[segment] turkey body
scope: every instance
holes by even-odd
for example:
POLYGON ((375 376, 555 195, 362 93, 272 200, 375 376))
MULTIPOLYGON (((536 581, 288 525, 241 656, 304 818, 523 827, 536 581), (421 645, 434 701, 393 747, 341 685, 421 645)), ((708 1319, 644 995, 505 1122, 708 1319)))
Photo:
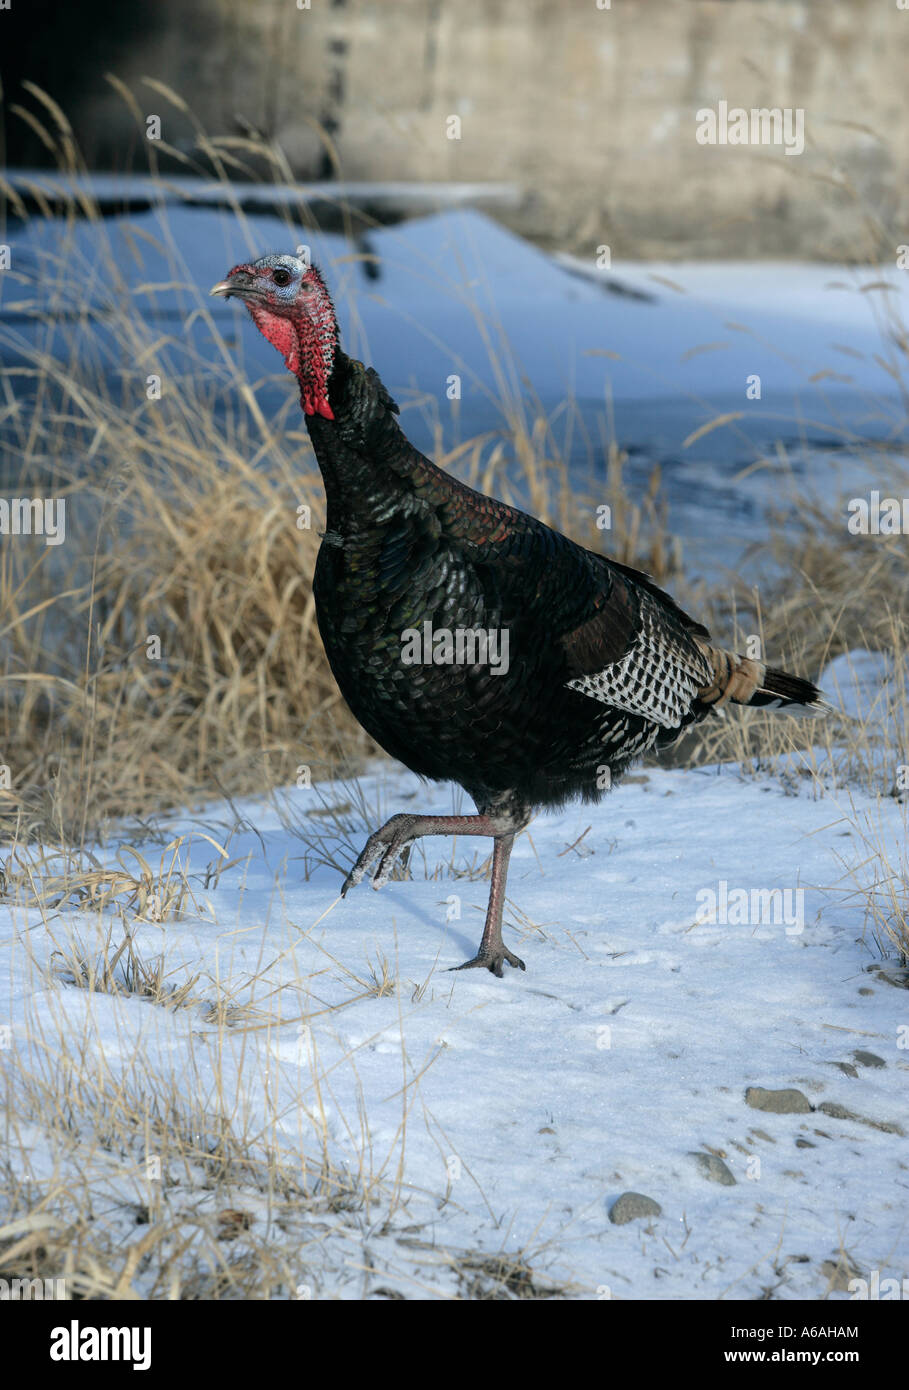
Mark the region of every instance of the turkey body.
POLYGON ((630 762, 655 743, 677 737, 683 726, 709 713, 709 705, 691 708, 694 690, 708 683, 712 669, 693 636, 707 634, 646 578, 578 545, 534 518, 476 492, 439 470, 410 445, 394 418, 396 409, 376 374, 349 359, 337 365, 330 395, 335 421, 309 416, 309 431, 327 488, 327 527, 313 579, 317 616, 328 660, 341 692, 360 723, 388 753, 425 778, 458 781, 482 808, 509 797, 529 806, 555 806, 577 796, 597 801, 630 762), (610 704, 568 685, 626 657, 645 630, 656 634, 652 656, 666 664, 654 687, 634 689, 634 670, 613 694, 626 706, 610 704), (443 635, 460 631, 489 633, 494 661, 452 661, 443 635), (430 641, 422 641, 423 660, 405 662, 405 634, 443 634, 437 664, 430 641))

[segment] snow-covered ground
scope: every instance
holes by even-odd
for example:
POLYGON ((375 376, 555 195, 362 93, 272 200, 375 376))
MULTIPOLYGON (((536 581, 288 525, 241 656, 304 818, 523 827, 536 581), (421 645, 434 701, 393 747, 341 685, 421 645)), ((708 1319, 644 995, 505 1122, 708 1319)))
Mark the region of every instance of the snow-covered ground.
MULTIPOLYGON (((810 776, 749 780, 732 770, 640 770, 602 804, 538 816, 516 845, 509 877, 505 940, 526 960, 527 973, 448 972, 476 949, 489 884, 475 874, 490 849, 484 842, 425 840, 412 856, 409 880, 339 896, 340 874, 369 828, 397 809, 451 810, 454 795, 385 765, 354 787, 290 788, 268 801, 218 806, 160 823, 158 841, 131 841, 155 871, 168 838, 179 835, 193 897, 162 923, 163 892, 128 922, 141 958, 164 957, 170 987, 191 983, 182 1008, 77 988, 63 961, 75 939, 85 961, 111 955, 124 933, 114 911, 2 906, 0 992, 11 1031, 3 1066, 20 1078, 66 1056, 77 1063, 78 1091, 130 1092, 136 1112, 172 1091, 199 1115, 229 1117, 256 1156, 269 1146, 310 1183, 323 1166, 348 1177, 353 1198, 336 1211, 303 1201, 290 1224, 252 1183, 234 1182, 229 1205, 252 1219, 230 1250, 239 1259, 246 1239, 267 1235, 298 1259, 302 1296, 359 1298, 381 1288, 413 1297, 477 1296, 488 1262, 507 1256, 532 1270, 533 1287, 563 1296, 696 1299, 822 1298, 845 1251, 854 1275, 904 1278, 909 1272, 909 1013, 904 972, 878 949, 862 892, 886 875, 869 842, 905 874, 906 806, 848 791, 821 793, 810 776), (627 1191, 649 1197, 661 1210, 618 1225, 609 1214, 627 1191), (233 861, 216 883, 206 869, 220 860, 214 840, 233 861), (781 1102, 750 1088, 789 1093, 781 1102)), ((87 1101, 53 1143, 37 1113, 8 1124, 9 1158, 41 1195, 75 1167, 122 1251, 146 1236, 136 1203, 153 1206, 145 1166, 156 1145, 97 1150, 87 1101)), ((167 1159, 154 1198, 168 1212, 212 1213, 218 1197, 167 1159)), ((93 852, 95 868, 135 869, 131 854, 113 846, 93 852)), ((153 1277, 139 1261, 131 1285, 142 1295, 153 1277)), ((842 1271, 830 1296, 848 1298, 842 1271)))

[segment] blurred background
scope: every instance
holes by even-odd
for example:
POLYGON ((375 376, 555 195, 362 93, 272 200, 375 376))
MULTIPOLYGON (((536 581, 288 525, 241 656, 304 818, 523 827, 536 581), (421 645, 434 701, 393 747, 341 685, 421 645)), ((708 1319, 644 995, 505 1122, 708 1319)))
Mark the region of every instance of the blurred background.
MULTIPOLYGON (((67 112, 90 168, 123 171, 146 165, 134 118, 104 77, 110 71, 139 92, 143 76, 166 82, 192 106, 192 114, 166 109, 166 139, 183 157, 199 159, 197 121, 211 136, 255 133, 280 147, 294 178, 514 183, 516 201, 499 206, 501 220, 541 243, 581 253, 606 240, 616 255, 634 257, 752 256, 861 259, 877 249, 865 213, 899 221, 909 208, 906 58, 908 17, 893 0, 617 0, 610 6, 584 0, 316 0, 302 8, 289 0, 163 0, 136 8, 110 0, 86 0, 77 6, 32 0, 3 14, 0 66, 6 103, 22 101, 21 81, 27 78, 49 91, 67 112), (702 148, 693 139, 694 111, 722 97, 741 107, 801 107, 809 114, 804 155, 785 159, 779 149, 702 148), (445 138, 450 116, 461 118, 460 139, 445 138)), ((6 142, 11 165, 45 165, 51 156, 39 132, 7 115, 6 142)), ((164 154, 162 168, 181 169, 183 162, 164 154)), ((149 111, 157 108, 147 87, 140 98, 149 111)))

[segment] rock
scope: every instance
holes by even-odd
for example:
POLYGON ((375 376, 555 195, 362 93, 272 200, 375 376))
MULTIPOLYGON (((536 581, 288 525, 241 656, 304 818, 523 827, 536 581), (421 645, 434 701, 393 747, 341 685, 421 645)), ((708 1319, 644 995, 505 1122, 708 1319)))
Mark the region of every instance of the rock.
POLYGON ((807 1097, 800 1091, 794 1088, 777 1090, 772 1090, 761 1087, 748 1087, 745 1093, 745 1101, 750 1107, 767 1112, 784 1114, 788 1113, 797 1114, 811 1113, 813 1108, 807 1097))
POLYGON ((852 1056, 859 1065, 870 1068, 879 1069, 886 1067, 886 1061, 874 1053, 862 1050, 854 1050, 852 1056))
POLYGON ((634 1192, 623 1192, 612 1206, 609 1212, 609 1218, 612 1223, 618 1225, 624 1225, 635 1219, 657 1217, 662 1214, 662 1208, 658 1202, 646 1195, 634 1192))
POLYGON ((689 1155, 695 1160, 702 1175, 709 1181, 727 1186, 736 1185, 736 1180, 726 1163, 716 1155, 700 1152, 693 1152, 689 1155))
POLYGON ((795 1142, 796 1146, 800 1148, 812 1148, 817 1147, 813 1142, 803 1137, 798 1137, 795 1142))
POLYGON ((852 1078, 858 1079, 858 1070, 854 1064, 842 1062, 836 1062, 831 1065, 836 1066, 842 1073, 852 1078))
POLYGON ((882 1132, 904 1136, 904 1130, 897 1122, 878 1121, 858 1114, 835 1102, 824 1102, 817 1108, 832 1118, 851 1121, 863 1124, 882 1132))
POLYGON ((861 1117, 851 1111, 846 1107, 838 1103, 829 1101, 825 1101, 819 1106, 819 1110, 830 1117, 845 1120, 860 1121, 861 1117))

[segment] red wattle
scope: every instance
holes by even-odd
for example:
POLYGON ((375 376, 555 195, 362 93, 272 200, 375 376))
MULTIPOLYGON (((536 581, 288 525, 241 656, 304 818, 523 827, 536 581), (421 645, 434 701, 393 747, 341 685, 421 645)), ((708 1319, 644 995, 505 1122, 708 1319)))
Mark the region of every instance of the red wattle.
POLYGON ((286 317, 258 304, 250 304, 250 312, 257 326, 266 338, 281 354, 287 367, 298 379, 301 391, 301 405, 306 416, 317 415, 334 422, 335 417, 327 398, 327 385, 333 359, 337 331, 330 301, 323 285, 324 304, 320 317, 314 317, 310 311, 293 318, 286 317))
POLYGON ((304 380, 301 384, 301 407, 307 416, 318 415, 333 421, 335 417, 323 389, 314 388, 313 383, 304 380))

